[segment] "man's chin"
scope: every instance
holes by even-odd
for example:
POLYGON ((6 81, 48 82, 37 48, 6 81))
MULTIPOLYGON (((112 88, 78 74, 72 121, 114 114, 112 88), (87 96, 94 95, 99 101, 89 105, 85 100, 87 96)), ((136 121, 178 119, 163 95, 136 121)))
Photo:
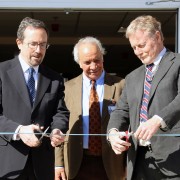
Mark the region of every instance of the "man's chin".
POLYGON ((92 80, 96 80, 100 77, 96 74, 92 74, 88 77, 92 80))
POLYGON ((37 58, 33 58, 32 61, 33 66, 37 66, 41 64, 42 60, 37 58))
POLYGON ((142 63, 146 65, 149 64, 149 60, 144 59, 142 60, 141 58, 142 63))

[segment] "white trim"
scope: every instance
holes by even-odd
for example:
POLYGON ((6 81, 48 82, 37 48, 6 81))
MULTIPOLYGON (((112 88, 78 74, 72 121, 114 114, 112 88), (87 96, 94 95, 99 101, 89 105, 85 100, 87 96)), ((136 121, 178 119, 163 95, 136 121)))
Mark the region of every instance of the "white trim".
POLYGON ((176 31, 176 42, 175 47, 177 51, 177 53, 180 53, 180 32, 179 34, 180 26, 180 10, 178 7, 177 18, 176 31))
POLYGON ((3 9, 100 9, 150 9, 162 9, 166 8, 170 9, 174 8, 178 8, 180 7, 180 3, 176 0, 161 2, 158 1, 160 0, 0 0, 0 8, 3 9))

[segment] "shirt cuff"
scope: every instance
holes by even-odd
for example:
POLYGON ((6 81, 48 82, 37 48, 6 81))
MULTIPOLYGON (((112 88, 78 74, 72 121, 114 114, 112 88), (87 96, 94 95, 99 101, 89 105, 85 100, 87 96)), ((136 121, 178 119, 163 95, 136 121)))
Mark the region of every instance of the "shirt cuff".
POLYGON ((109 135, 112 130, 114 130, 118 132, 119 132, 117 128, 111 128, 108 132, 107 136, 107 140, 110 141, 109 139, 109 135))
POLYGON ((15 131, 14 136, 13 134, 12 140, 20 140, 19 133, 18 135, 19 130, 22 126, 23 125, 19 125, 15 131))
POLYGON ((56 166, 55 169, 65 168, 63 166, 56 166))
POLYGON ((160 128, 163 129, 167 128, 167 126, 165 122, 160 116, 156 115, 152 116, 159 119, 161 124, 160 128))

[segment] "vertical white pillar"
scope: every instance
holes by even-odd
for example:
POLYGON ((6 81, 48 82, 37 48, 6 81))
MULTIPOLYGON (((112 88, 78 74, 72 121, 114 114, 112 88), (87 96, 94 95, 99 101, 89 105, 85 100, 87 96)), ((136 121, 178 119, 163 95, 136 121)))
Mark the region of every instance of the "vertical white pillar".
POLYGON ((175 42, 176 40, 175 45, 175 49, 177 53, 180 53, 180 9, 179 7, 177 11, 176 22, 176 29, 175 33, 176 31, 175 38, 175 42))

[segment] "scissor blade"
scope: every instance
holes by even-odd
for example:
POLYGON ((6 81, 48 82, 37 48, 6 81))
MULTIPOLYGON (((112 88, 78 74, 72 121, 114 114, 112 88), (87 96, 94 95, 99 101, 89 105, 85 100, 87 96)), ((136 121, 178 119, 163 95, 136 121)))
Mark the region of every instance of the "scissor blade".
POLYGON ((42 140, 44 136, 48 137, 50 137, 46 134, 49 128, 49 125, 42 134, 42 135, 39 140, 40 142, 42 140))

